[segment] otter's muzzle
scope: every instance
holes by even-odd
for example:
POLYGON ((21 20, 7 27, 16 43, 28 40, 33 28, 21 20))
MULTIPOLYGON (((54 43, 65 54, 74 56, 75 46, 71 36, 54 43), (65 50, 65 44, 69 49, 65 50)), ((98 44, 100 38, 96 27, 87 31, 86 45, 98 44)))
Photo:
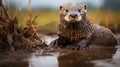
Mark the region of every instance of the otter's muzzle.
POLYGON ((65 16, 65 20, 69 22, 75 22, 78 21, 76 22, 81 21, 82 18, 80 14, 78 13, 69 13, 65 16))
POLYGON ((77 14, 70 14, 70 18, 74 18, 74 19, 78 17, 77 14))

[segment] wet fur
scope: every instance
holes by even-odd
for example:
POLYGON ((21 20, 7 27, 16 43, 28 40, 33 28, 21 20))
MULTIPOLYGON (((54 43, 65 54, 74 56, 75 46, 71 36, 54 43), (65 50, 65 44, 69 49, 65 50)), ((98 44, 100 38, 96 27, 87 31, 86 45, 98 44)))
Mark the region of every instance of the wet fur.
POLYGON ((62 37, 63 37, 70 41, 70 42, 77 43, 85 39, 88 40, 88 45, 92 44, 93 45, 109 46, 113 46, 117 45, 117 43, 113 33, 108 29, 104 27, 97 25, 93 24, 87 19, 83 19, 82 21, 75 23, 60 23, 58 26, 58 32, 59 38, 62 37))
MULTIPOLYGON (((58 34, 59 38, 55 40, 50 44, 54 45, 61 46, 65 47, 70 46, 70 50, 71 48, 71 44, 72 46, 72 48, 77 45, 79 45, 80 49, 81 47, 81 45, 85 44, 87 48, 89 45, 93 45, 108 46, 113 46, 117 45, 117 42, 115 38, 113 33, 108 29, 102 26, 97 25, 92 23, 91 22, 86 16, 86 13, 81 14, 82 18, 82 20, 80 21, 73 22, 69 22, 64 19, 65 15, 65 13, 64 15, 61 11, 60 14, 60 23, 58 25, 58 34)), ((64 3, 63 8, 65 5, 65 8, 68 4, 70 6, 70 3, 69 3, 65 4, 64 3)))

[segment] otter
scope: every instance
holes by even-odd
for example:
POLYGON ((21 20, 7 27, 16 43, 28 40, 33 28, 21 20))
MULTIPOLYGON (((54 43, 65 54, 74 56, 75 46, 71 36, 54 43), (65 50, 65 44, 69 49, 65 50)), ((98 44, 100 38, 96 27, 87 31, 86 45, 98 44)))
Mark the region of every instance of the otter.
POLYGON ((58 25, 58 39, 57 39, 53 41, 52 41, 50 45, 54 45, 69 49, 84 49, 88 47, 90 46, 88 45, 92 45, 107 46, 113 46, 117 45, 117 41, 113 33, 108 29, 102 26, 95 24, 94 24, 88 19, 86 15, 87 11, 87 6, 83 3, 73 2, 70 2, 66 3, 61 6, 60 7, 60 12, 59 10, 60 16, 60 23, 58 25))

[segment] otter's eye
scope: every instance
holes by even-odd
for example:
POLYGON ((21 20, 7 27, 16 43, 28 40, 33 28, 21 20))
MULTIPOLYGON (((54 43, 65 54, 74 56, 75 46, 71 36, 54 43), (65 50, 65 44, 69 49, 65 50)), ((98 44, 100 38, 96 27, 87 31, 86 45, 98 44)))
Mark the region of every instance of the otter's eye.
POLYGON ((64 10, 67 12, 70 10, 66 9, 64 10))
POLYGON ((78 8, 78 12, 81 12, 80 8, 79 10, 78 8))

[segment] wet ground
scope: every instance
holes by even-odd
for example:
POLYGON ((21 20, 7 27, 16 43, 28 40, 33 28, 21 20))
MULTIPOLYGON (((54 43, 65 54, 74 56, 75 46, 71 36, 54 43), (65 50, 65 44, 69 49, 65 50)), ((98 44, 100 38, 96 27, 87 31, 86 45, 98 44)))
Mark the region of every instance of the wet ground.
MULTIPOLYGON (((117 48, 109 47, 91 46, 89 49, 80 51, 59 49, 59 51, 55 51, 43 50, 37 51, 33 53, 28 54, 20 52, 7 55, 1 55, 0 53, 0 67, 120 67, 120 46, 115 47, 117 48)), ((53 38, 46 36, 43 37, 46 39, 47 44, 48 44, 53 40, 55 36, 53 36, 53 38)))

